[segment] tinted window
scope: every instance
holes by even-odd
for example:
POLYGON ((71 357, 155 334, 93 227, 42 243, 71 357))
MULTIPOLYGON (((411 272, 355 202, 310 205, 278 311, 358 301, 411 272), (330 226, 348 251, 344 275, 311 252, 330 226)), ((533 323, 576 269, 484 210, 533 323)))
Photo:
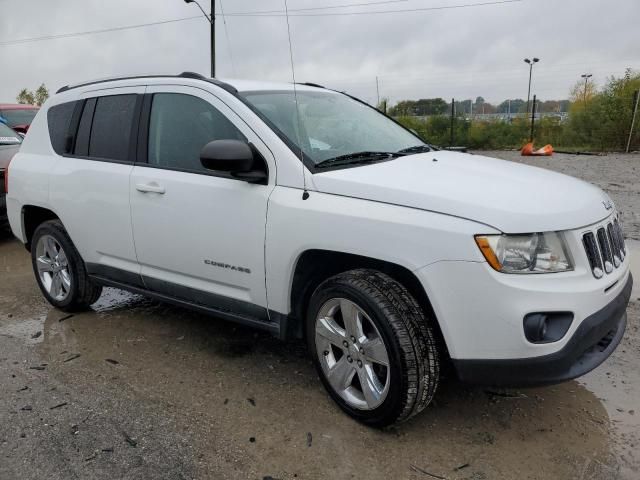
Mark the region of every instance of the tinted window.
POLYGON ((76 102, 68 102, 62 104, 56 105, 50 108, 47 113, 48 128, 51 142, 54 151, 61 156, 64 152, 67 135, 69 134, 69 127, 76 104, 76 102))
POLYGON ((89 156, 122 161, 128 160, 131 135, 137 96, 133 94, 100 97, 97 99, 89 143, 89 156))
POLYGON ((220 112, 207 102, 197 97, 181 94, 163 93, 154 95, 151 112, 149 132, 148 155, 148 164, 169 168, 173 168, 190 171, 205 171, 200 162, 200 151, 209 141, 225 139, 234 139, 246 141, 246 137, 220 112))
POLYGON ((96 103, 96 98, 92 98, 85 101, 80 119, 79 125, 76 138, 74 154, 81 156, 88 156, 89 148, 89 142, 91 130, 91 125, 96 103))

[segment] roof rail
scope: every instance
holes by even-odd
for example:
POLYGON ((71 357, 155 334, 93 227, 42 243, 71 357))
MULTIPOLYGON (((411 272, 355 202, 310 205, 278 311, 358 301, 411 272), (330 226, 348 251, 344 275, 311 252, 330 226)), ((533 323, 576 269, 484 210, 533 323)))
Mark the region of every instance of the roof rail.
POLYGON ((302 85, 314 87, 325 89, 327 87, 323 87, 325 86, 310 82, 302 82, 297 84, 302 85))
POLYGON ((201 80, 215 85, 233 94, 237 94, 237 89, 231 85, 213 78, 209 78, 194 72, 182 72, 181 74, 175 75, 145 75, 121 77, 117 77, 92 81, 71 85, 66 85, 57 90, 56 94, 71 90, 77 88, 97 84, 121 80, 143 79, 150 78, 184 78, 201 80))
POLYGON ((185 71, 180 74, 176 76, 186 78, 191 78, 198 79, 207 80, 207 77, 206 77, 201 74, 195 72, 185 71))

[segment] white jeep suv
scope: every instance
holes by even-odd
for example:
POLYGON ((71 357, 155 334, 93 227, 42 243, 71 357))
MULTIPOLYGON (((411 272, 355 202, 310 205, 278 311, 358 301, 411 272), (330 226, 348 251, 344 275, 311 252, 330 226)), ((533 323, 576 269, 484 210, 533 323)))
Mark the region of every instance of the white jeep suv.
POLYGON ((63 310, 85 309, 99 298, 103 285, 122 288, 271 332, 282 338, 304 338, 328 393, 345 412, 367 425, 382 426, 405 420, 425 408, 436 392, 442 364, 450 362, 462 381, 507 386, 549 384, 581 376, 605 361, 622 339, 632 282, 621 226, 610 198, 595 186, 550 171, 479 156, 438 150, 375 109, 348 95, 317 86, 238 81, 225 83, 186 72, 176 76, 133 77, 63 87, 40 109, 20 150, 8 168, 7 206, 12 231, 31 252, 36 279, 48 302, 63 310))

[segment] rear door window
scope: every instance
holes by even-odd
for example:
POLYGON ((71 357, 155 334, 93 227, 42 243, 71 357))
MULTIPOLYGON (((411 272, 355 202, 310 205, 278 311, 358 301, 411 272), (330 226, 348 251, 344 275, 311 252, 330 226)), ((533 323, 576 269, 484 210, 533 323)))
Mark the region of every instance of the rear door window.
POLYGON ((129 160, 130 145, 132 137, 132 130, 134 123, 134 116, 136 109, 136 101, 138 96, 134 94, 125 94, 100 97, 97 98, 93 118, 89 143, 88 156, 98 158, 120 161, 125 161, 129 160))

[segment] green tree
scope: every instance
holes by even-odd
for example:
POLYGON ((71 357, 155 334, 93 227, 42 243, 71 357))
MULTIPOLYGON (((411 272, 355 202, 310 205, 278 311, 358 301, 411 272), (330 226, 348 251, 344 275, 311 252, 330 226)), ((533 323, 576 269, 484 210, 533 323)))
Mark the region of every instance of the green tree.
MULTIPOLYGON (((580 96, 579 83, 575 86, 573 92, 575 99, 570 109, 569 121, 566 127, 566 134, 563 139, 565 144, 603 151, 610 150, 620 151, 626 147, 631 120, 634 91, 640 90, 640 74, 628 70, 622 78, 610 77, 600 92, 587 93, 586 103, 580 96)), ((640 142, 640 134, 636 133, 632 140, 632 145, 637 146, 640 142)))
POLYGON ((35 92, 34 97, 36 105, 41 106, 42 106, 49 97, 49 92, 44 83, 42 83, 35 92))
POLYGON ((415 115, 419 116, 440 115, 446 113, 449 107, 446 101, 441 98, 432 98, 428 99, 420 99, 416 101, 410 100, 401 101, 389 110, 390 114, 394 116, 406 116, 415 115))
POLYGON ((511 112, 513 114, 518 113, 525 110, 526 106, 526 101, 519 99, 513 99, 509 100, 505 100, 497 106, 497 113, 507 113, 511 112))
POLYGON ((433 115, 440 115, 446 113, 448 109, 448 104, 444 99, 440 98, 432 98, 430 99, 421 99, 416 102, 416 106, 417 114, 422 116, 433 115))
POLYGON ((409 100, 404 100, 399 102, 395 105, 389 109, 389 113, 393 116, 406 116, 415 115, 415 106, 416 102, 409 100))
POLYGON ((35 98, 34 93, 25 88, 19 92, 19 93, 16 98, 17 102, 21 104, 27 104, 34 105, 35 103, 35 98))

